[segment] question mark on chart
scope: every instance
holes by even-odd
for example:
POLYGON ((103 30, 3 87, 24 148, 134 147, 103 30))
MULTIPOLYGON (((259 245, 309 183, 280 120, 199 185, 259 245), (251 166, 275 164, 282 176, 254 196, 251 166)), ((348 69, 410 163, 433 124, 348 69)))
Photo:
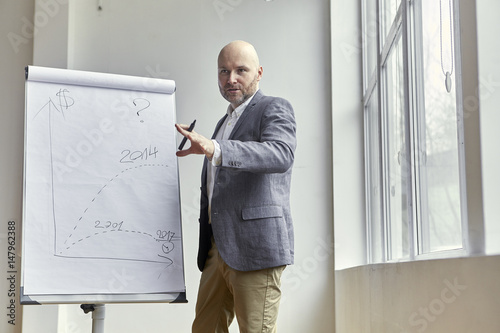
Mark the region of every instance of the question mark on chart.
MULTIPOLYGON (((150 106, 151 103, 146 99, 142 98, 137 98, 133 100, 133 102, 134 106, 138 106, 139 108, 140 109, 136 112, 138 116, 140 116, 140 112, 146 109, 150 106), (136 103, 136 101, 141 101, 138 103, 136 103), (137 105, 140 104, 139 106, 137 105)), ((142 119, 141 122, 144 122, 142 119)))

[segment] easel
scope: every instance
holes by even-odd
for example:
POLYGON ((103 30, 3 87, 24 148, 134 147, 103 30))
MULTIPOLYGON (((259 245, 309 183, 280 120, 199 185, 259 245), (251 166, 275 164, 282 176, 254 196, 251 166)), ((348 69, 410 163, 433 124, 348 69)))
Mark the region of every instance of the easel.
POLYGON ((86 315, 88 312, 92 312, 92 333, 104 333, 104 328, 105 308, 105 304, 83 304, 80 306, 86 315))

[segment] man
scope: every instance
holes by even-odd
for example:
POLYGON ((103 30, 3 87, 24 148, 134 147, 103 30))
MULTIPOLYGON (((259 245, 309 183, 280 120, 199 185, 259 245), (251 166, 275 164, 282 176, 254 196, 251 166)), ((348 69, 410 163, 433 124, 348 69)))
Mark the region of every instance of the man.
POLYGON ((191 148, 177 152, 178 157, 193 154, 202 154, 206 156, 202 171, 199 250, 198 255, 198 266, 202 273, 196 307, 196 315, 193 325, 193 333, 227 332, 235 314, 241 332, 276 332, 276 322, 281 294, 280 279, 285 266, 294 263, 294 238, 289 199, 291 174, 296 144, 296 128, 293 110, 290 104, 284 99, 264 95, 258 88, 263 72, 255 48, 247 42, 235 41, 225 46, 220 52, 218 59, 218 83, 221 94, 230 103, 226 114, 218 123, 211 141, 194 131, 187 131, 188 126, 176 124, 177 130, 191 141, 191 148))

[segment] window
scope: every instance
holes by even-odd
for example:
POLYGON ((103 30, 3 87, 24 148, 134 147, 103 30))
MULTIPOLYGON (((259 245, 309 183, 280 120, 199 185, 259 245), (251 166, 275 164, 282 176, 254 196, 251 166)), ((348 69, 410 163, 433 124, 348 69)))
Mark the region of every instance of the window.
POLYGON ((369 262, 379 262, 414 259, 438 255, 464 253, 466 241, 463 230, 466 224, 463 146, 463 135, 460 105, 461 92, 457 80, 460 64, 455 45, 457 18, 454 0, 363 0, 363 34, 364 98, 366 183, 369 262))

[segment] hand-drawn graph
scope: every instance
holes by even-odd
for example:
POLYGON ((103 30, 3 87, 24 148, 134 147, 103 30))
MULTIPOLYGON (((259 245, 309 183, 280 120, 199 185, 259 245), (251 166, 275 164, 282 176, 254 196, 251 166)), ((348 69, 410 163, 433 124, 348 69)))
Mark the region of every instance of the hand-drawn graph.
MULTIPOLYGON (((129 270, 140 264, 140 271, 149 266, 148 273, 130 285, 133 291, 158 292, 157 280, 177 291, 183 288, 182 247, 178 175, 175 148, 176 144, 174 131, 175 111, 173 93, 167 94, 62 83, 29 82, 26 115, 25 208, 25 270, 43 274, 47 270, 42 266, 49 263, 64 271, 60 276, 71 275, 66 271, 84 269, 78 276, 101 275, 104 285, 114 273, 102 272, 103 265, 97 264, 99 271, 88 273, 90 263, 105 262, 116 271, 125 267, 129 270)), ((40 286, 41 294, 53 288, 53 281, 47 281, 47 287, 38 281, 32 285, 40 286)), ((95 292, 86 287, 78 292, 87 293, 95 292)), ((106 292, 106 285, 97 288, 98 292, 106 292)), ((28 276, 24 281, 32 281, 28 276)))

